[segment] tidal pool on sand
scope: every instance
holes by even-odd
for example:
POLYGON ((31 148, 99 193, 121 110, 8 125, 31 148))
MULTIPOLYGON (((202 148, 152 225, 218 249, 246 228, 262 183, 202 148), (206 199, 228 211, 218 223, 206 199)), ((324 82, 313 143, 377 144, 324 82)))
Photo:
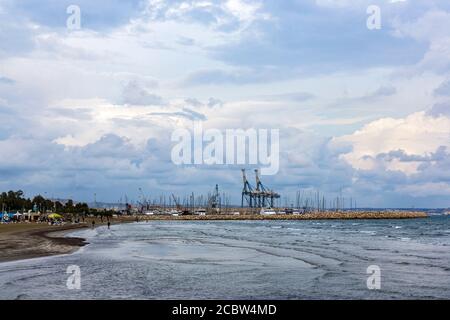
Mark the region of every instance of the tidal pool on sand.
POLYGON ((74 232, 71 236, 85 237, 90 244, 73 254, 4 263, 0 264, 0 298, 5 299, 417 299, 450 299, 450 225, 448 217, 441 216, 426 219, 394 220, 250 221, 157 221, 115 225, 109 230, 105 227, 74 232), (371 265, 378 265, 381 271, 381 290, 367 289, 367 268, 371 265), (78 265, 81 271, 81 290, 68 289, 66 283, 69 276, 66 272, 69 265, 78 265))

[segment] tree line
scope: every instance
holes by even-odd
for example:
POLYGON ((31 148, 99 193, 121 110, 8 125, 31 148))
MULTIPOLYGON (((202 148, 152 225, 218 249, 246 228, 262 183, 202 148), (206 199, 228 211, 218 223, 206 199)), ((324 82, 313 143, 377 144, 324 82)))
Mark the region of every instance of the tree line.
POLYGON ((59 213, 78 214, 86 214, 96 212, 95 208, 92 211, 86 203, 78 203, 74 204, 73 200, 69 199, 64 204, 59 201, 54 201, 45 198, 41 195, 37 195, 32 198, 25 198, 23 190, 14 191, 10 190, 10 191, 0 193, 0 209, 3 211, 20 211, 27 212, 30 210, 43 212, 50 211, 59 213))

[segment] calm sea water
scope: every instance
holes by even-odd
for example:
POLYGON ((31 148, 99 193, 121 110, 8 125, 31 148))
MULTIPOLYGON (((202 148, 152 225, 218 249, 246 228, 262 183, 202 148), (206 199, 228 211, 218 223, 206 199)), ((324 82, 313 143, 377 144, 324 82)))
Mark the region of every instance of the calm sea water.
POLYGON ((450 218, 444 216, 414 220, 285 221, 190 222, 172 221, 113 225, 110 231, 103 227, 92 230, 77 231, 73 235, 87 238, 90 244, 73 254, 0 264, 0 299, 111 299, 331 299, 450 299, 450 218), (66 270, 69 265, 79 265, 81 272, 81 290, 69 290, 66 285, 67 277, 66 270), (366 282, 368 277, 367 267, 371 265, 378 265, 381 270, 381 290, 368 290, 366 282))

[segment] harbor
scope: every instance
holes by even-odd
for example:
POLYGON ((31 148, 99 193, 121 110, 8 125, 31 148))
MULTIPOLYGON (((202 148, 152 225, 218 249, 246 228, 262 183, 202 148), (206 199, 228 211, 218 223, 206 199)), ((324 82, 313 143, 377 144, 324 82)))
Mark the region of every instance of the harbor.
POLYGON ((210 194, 195 196, 194 191, 188 196, 180 197, 171 192, 170 196, 161 195, 157 198, 145 196, 143 190, 139 188, 139 201, 129 201, 127 196, 116 204, 97 203, 97 194, 94 195, 94 203, 89 204, 68 199, 49 199, 39 195, 31 199, 25 197, 22 191, 11 191, 0 194, 0 206, 2 210, 0 217, 0 262, 71 253, 89 243, 83 238, 66 236, 68 233, 78 229, 91 229, 127 223, 175 222, 176 223, 229 222, 250 221, 248 222, 270 221, 359 220, 415 219, 428 217, 427 212, 407 209, 377 209, 357 208, 355 199, 348 198, 349 207, 345 207, 346 199, 341 196, 328 201, 326 197, 319 192, 297 192, 294 203, 289 205, 290 201, 285 201, 286 206, 280 206, 281 195, 263 183, 256 169, 254 186, 250 183, 244 169, 242 171, 241 205, 231 205, 228 193, 220 192, 217 183, 210 194))
POLYGON ((0 206, 2 210, 0 217, 0 223, 42 223, 52 225, 77 224, 98 219, 100 223, 112 221, 127 220, 135 221, 150 220, 299 220, 322 219, 390 219, 423 218, 427 217, 426 212, 409 209, 386 209, 358 208, 353 197, 345 197, 341 195, 329 199, 319 191, 311 191, 300 190, 296 192, 295 199, 285 198, 282 206, 281 195, 263 183, 256 168, 255 172, 255 184, 251 184, 244 169, 242 169, 242 189, 240 193, 240 205, 233 205, 230 200, 231 194, 224 192, 220 192, 218 183, 210 193, 197 195, 193 191, 189 194, 184 196, 177 196, 173 193, 153 197, 145 195, 142 188, 138 188, 138 200, 130 201, 126 195, 116 203, 99 203, 94 193, 94 203, 77 202, 72 199, 49 199, 40 195, 26 199, 22 190, 0 193, 0 206))

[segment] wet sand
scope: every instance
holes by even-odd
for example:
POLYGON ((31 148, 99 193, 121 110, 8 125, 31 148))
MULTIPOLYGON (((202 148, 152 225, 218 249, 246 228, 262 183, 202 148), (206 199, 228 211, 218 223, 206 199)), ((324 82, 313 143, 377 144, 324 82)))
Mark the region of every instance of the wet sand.
POLYGON ((54 255, 70 253, 87 244, 84 239, 73 237, 64 237, 65 234, 76 229, 87 228, 88 224, 69 224, 62 226, 50 226, 46 224, 28 223, 22 223, 18 224, 6 224, 0 225, 0 262, 26 259, 54 255))

